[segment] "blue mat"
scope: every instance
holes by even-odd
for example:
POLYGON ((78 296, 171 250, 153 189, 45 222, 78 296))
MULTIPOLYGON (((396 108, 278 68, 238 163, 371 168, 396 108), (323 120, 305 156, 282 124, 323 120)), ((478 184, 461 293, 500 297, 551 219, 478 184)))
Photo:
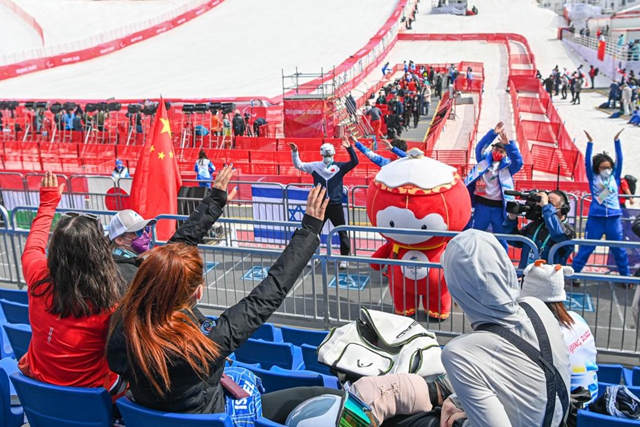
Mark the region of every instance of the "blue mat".
POLYGON ((578 293, 570 294, 570 292, 567 296, 567 300, 564 301, 564 304, 567 309, 577 312, 593 312, 595 311, 591 297, 589 294, 578 293))
POLYGON ((269 267, 261 267, 255 266, 250 269, 242 276, 242 280, 246 280, 261 281, 265 279, 268 275, 269 267))
POLYGON ((338 283, 339 289, 350 290, 363 290, 369 282, 370 278, 368 275, 351 274, 339 273, 337 280, 335 275, 327 287, 332 288, 336 288, 336 280, 338 283))

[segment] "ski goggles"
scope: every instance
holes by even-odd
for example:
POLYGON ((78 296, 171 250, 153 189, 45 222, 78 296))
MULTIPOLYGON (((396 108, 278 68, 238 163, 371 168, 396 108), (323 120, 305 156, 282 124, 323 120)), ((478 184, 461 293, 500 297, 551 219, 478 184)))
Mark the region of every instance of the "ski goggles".
POLYGON ((377 427, 380 425, 374 416, 370 407, 356 396, 355 394, 347 392, 345 394, 345 400, 341 411, 339 415, 337 426, 340 427, 377 427))

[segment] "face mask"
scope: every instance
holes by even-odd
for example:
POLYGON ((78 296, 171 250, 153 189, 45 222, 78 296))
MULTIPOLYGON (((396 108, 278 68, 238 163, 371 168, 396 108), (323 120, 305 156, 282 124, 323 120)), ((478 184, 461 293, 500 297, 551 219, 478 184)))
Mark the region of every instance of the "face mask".
POLYGON ((131 240, 131 246, 132 250, 138 254, 141 254, 149 250, 150 242, 150 237, 147 233, 143 233, 142 235, 131 240))
POLYGON ((605 169, 600 172, 601 177, 606 179, 610 177, 612 173, 612 169, 605 169))
POLYGON ((327 157, 323 157, 323 162, 325 165, 329 165, 333 163, 333 157, 331 156, 327 157))
POLYGON ((492 157, 493 161, 500 161, 502 160, 504 156, 503 154, 499 152, 493 151, 492 153, 492 157))

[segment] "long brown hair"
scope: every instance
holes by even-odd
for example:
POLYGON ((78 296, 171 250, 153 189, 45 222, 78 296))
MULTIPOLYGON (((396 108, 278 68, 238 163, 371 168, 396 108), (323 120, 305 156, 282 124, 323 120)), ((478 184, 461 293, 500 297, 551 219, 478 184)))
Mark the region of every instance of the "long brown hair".
POLYGON ((148 255, 138 271, 119 308, 123 318, 123 329, 127 344, 127 352, 130 363, 137 365, 143 374, 161 396, 171 389, 167 363, 169 359, 184 359, 203 380, 210 372, 209 366, 219 355, 218 346, 202 333, 197 323, 188 314, 195 302, 194 294, 198 287, 203 284, 203 262, 196 247, 175 243, 147 251, 148 255))
POLYGON ((566 309, 563 302, 547 302, 546 304, 547 306, 553 314, 560 324, 562 326, 566 328, 572 328, 572 326, 575 322, 566 309))

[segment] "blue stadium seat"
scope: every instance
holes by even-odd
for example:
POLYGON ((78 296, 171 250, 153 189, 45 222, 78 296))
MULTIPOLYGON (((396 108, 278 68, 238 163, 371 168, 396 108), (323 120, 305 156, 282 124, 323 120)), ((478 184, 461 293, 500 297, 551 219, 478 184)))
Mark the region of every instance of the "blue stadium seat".
POLYGON ((598 382, 602 382, 611 384, 620 385, 623 379, 623 373, 624 369, 622 365, 618 364, 599 364, 597 374, 598 382))
POLYGON ((263 369, 270 369, 273 365, 288 369, 295 370, 304 368, 304 364, 300 348, 288 343, 277 343, 259 340, 249 339, 234 352, 237 360, 247 364, 260 363, 263 369))
POLYGON ((314 377, 304 373, 300 374, 296 372, 289 373, 285 375, 274 371, 270 371, 255 368, 250 369, 256 376, 260 377, 266 392, 270 392, 297 387, 324 386, 324 381, 321 374, 319 374, 314 377))
MULTIPOLYGON (((612 384, 599 382, 598 385, 598 396, 601 396, 604 392, 604 391, 607 386, 620 385, 618 384, 612 384)), ((626 386, 628 390, 639 398, 640 398, 640 387, 626 386)))
POLYGON ((262 417, 261 417, 256 420, 255 427, 287 427, 283 425, 272 421, 262 417))
MULTIPOLYGON (((306 375, 313 378, 317 377, 318 373, 313 371, 307 370, 299 370, 293 371, 281 368, 277 366, 273 366, 269 371, 274 372, 284 375, 290 375, 295 374, 306 375)), ((320 374, 322 377, 324 386, 329 388, 340 389, 340 384, 338 378, 332 375, 326 375, 320 374)))
POLYGON ((634 367, 632 371, 632 376, 631 385, 636 386, 640 386, 640 367, 634 367))
POLYGON ((0 298, 8 301, 15 302, 23 304, 28 304, 28 295, 26 290, 6 289, 0 288, 0 298))
POLYGON ((225 366, 228 367, 239 367, 249 369, 256 368, 261 369, 261 364, 259 363, 251 364, 245 363, 235 360, 232 359, 233 363, 231 364, 229 361, 225 362, 225 366))
POLYGON ((257 329, 251 337, 251 339, 256 339, 274 342, 283 342, 283 338, 281 330, 277 327, 271 323, 264 323, 261 327, 257 329))
POLYGON ((148 409, 139 405, 125 397, 118 399, 116 403, 123 417, 126 427, 173 427, 177 426, 184 427, 233 427, 233 423, 228 415, 224 414, 191 414, 169 413, 148 409))
POLYGON ((4 324, 3 327, 6 333, 14 353, 16 359, 20 360, 27 351, 30 343, 32 334, 30 325, 20 324, 4 324))
POLYGON ((3 427, 16 427, 24 425, 24 414, 22 406, 16 405, 12 407, 12 401, 17 401, 17 395, 14 387, 9 378, 11 374, 18 371, 18 363, 15 359, 5 358, 0 361, 0 424, 3 427))
POLYGON ((577 418, 577 427, 609 427, 636 426, 640 425, 640 421, 619 418, 595 413, 584 410, 579 410, 577 418))
POLYGON ((305 344, 317 347, 325 339, 328 334, 328 331, 301 329, 282 326, 281 330, 283 341, 298 346, 305 344))
POLYGON ((23 304, 0 299, 0 306, 1 306, 7 322, 13 324, 30 324, 29 317, 29 307, 27 304, 23 304))
POLYGON ((306 344, 302 344, 301 348, 305 369, 311 371, 326 375, 332 375, 329 367, 325 365, 318 362, 317 353, 317 347, 311 346, 306 344))
POLYGON ((113 407, 110 395, 106 389, 100 388, 61 387, 40 382, 27 377, 18 372, 10 376, 31 427, 55 427, 62 426, 85 427, 113 427, 113 407))

